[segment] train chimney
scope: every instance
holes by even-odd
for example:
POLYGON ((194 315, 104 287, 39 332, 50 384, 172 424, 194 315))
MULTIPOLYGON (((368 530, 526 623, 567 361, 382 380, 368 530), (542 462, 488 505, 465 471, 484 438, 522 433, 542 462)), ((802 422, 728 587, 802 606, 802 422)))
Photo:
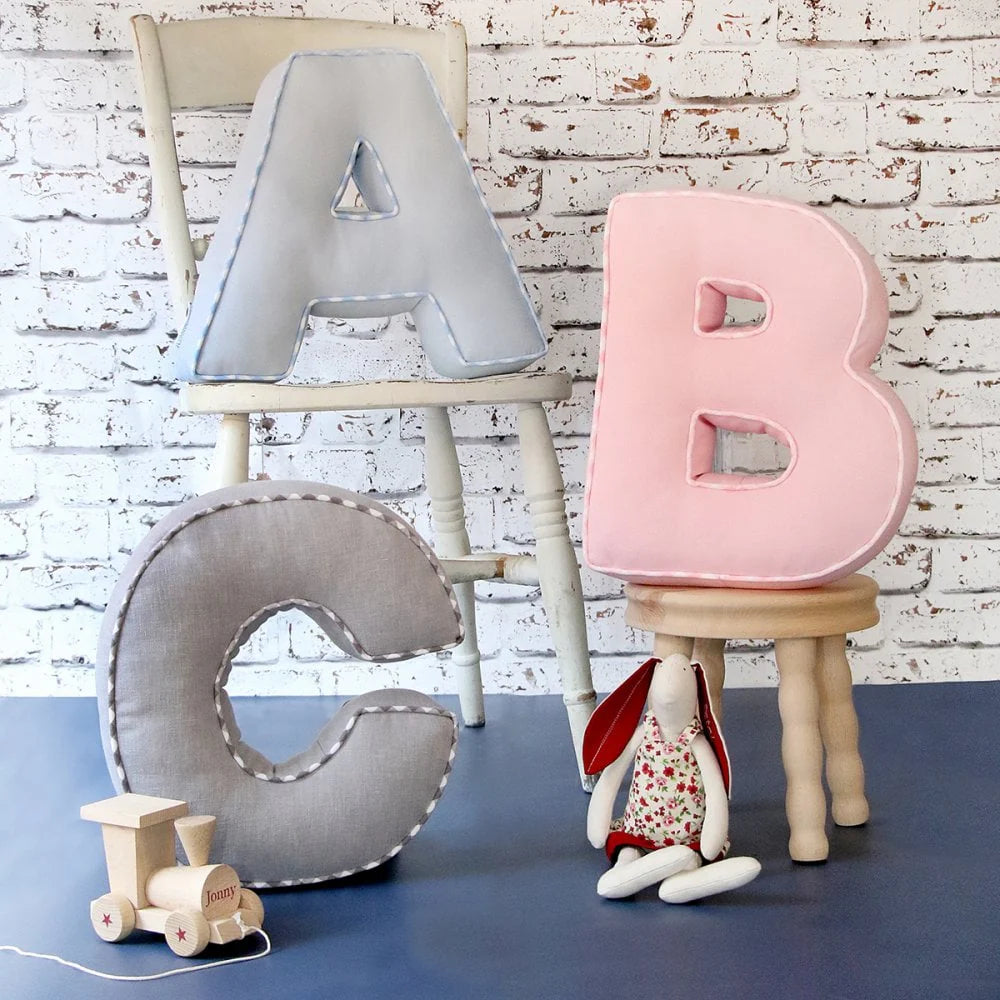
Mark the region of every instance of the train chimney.
POLYGON ((176 819, 174 825, 190 866, 195 867, 208 864, 216 823, 216 817, 208 815, 185 816, 176 819))

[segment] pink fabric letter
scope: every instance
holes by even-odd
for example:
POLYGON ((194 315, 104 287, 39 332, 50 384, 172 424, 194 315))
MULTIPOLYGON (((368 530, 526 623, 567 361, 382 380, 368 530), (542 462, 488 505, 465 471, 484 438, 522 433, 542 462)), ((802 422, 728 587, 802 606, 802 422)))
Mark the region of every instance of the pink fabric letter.
POLYGON ((594 569, 636 583, 775 588, 814 587, 852 573, 882 549, 899 525, 915 480, 916 444, 911 423, 898 397, 869 371, 886 333, 888 310, 885 286, 872 259, 854 238, 818 211, 790 202, 717 192, 678 191, 623 195, 611 202, 605 238, 605 306, 587 489, 584 539, 586 560, 594 569), (792 461, 781 475, 772 479, 712 473, 711 466, 718 428, 770 434, 790 447, 792 461), (765 303, 766 316, 758 327, 723 327, 727 294, 765 303))

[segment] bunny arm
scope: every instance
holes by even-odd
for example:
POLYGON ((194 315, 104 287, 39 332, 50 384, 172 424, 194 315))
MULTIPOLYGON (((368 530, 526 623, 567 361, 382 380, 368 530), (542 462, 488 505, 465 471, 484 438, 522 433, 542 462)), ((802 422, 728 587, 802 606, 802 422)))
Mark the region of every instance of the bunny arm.
POLYGON ((707 861, 715 860, 722 850, 728 834, 728 797, 725 787, 720 766, 711 745, 703 733, 698 733, 691 742, 691 747, 701 773, 705 794, 705 814, 700 837, 700 852, 707 861))
POLYGON ((621 754, 603 770, 591 795, 587 817, 587 837, 592 846, 599 849, 605 845, 610 829, 615 801, 623 779, 637 751, 642 739, 642 726, 640 725, 621 754))

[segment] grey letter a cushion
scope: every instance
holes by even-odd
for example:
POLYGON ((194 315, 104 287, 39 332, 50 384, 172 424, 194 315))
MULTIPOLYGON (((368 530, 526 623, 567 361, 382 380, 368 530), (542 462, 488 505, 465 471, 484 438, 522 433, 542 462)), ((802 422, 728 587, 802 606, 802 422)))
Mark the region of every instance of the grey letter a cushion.
POLYGON ((183 504, 164 518, 135 550, 109 602, 102 630, 97 670, 102 734, 109 766, 118 790, 186 799, 195 813, 214 813, 220 821, 212 858, 234 865, 243 880, 256 885, 291 884, 335 878, 376 866, 391 857, 415 834, 434 807, 450 773, 456 737, 455 717, 422 693, 403 690, 381 690, 348 701, 303 752, 277 765, 242 740, 225 688, 234 654, 261 622, 283 610, 297 607, 316 621, 337 645, 363 660, 391 661, 453 646, 463 635, 453 590, 436 557, 408 523, 371 499, 331 487, 299 482, 254 482, 223 489, 183 504))

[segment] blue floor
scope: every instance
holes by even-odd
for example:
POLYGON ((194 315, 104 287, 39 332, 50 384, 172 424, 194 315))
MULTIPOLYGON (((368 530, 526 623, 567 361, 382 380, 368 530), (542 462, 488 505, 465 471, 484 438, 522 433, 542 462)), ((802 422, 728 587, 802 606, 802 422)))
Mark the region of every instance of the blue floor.
MULTIPOLYGON (((0 998, 84 998, 135 995, 193 998, 433 998, 439 1000, 554 998, 855 998, 859 1000, 1000 999, 1000 758, 995 731, 1000 721, 1000 683, 859 688, 856 693, 874 820, 864 829, 831 831, 831 859, 826 865, 798 866, 787 859, 775 691, 728 691, 725 722, 735 770, 731 831, 734 852, 756 855, 764 867, 757 881, 737 892, 678 908, 660 903, 653 892, 631 901, 600 901, 593 888, 605 862, 584 840, 586 797, 578 787, 560 698, 487 698, 488 727, 461 732, 454 776, 429 824, 395 862, 361 882, 264 894, 274 953, 262 961, 146 984, 107 983, 52 965, 0 952, 0 998)), ((157 937, 140 935, 118 946, 99 942, 88 926, 88 901, 107 889, 98 827, 78 820, 79 805, 111 794, 98 739, 96 706, 86 700, 0 699, 0 942, 53 953, 111 972, 142 975, 182 964, 157 937)), ((259 699, 236 703, 241 725, 248 736, 268 724, 273 755, 303 747, 333 704, 304 699, 259 699)), ((204 953, 206 959, 253 950, 246 942, 204 953)))

